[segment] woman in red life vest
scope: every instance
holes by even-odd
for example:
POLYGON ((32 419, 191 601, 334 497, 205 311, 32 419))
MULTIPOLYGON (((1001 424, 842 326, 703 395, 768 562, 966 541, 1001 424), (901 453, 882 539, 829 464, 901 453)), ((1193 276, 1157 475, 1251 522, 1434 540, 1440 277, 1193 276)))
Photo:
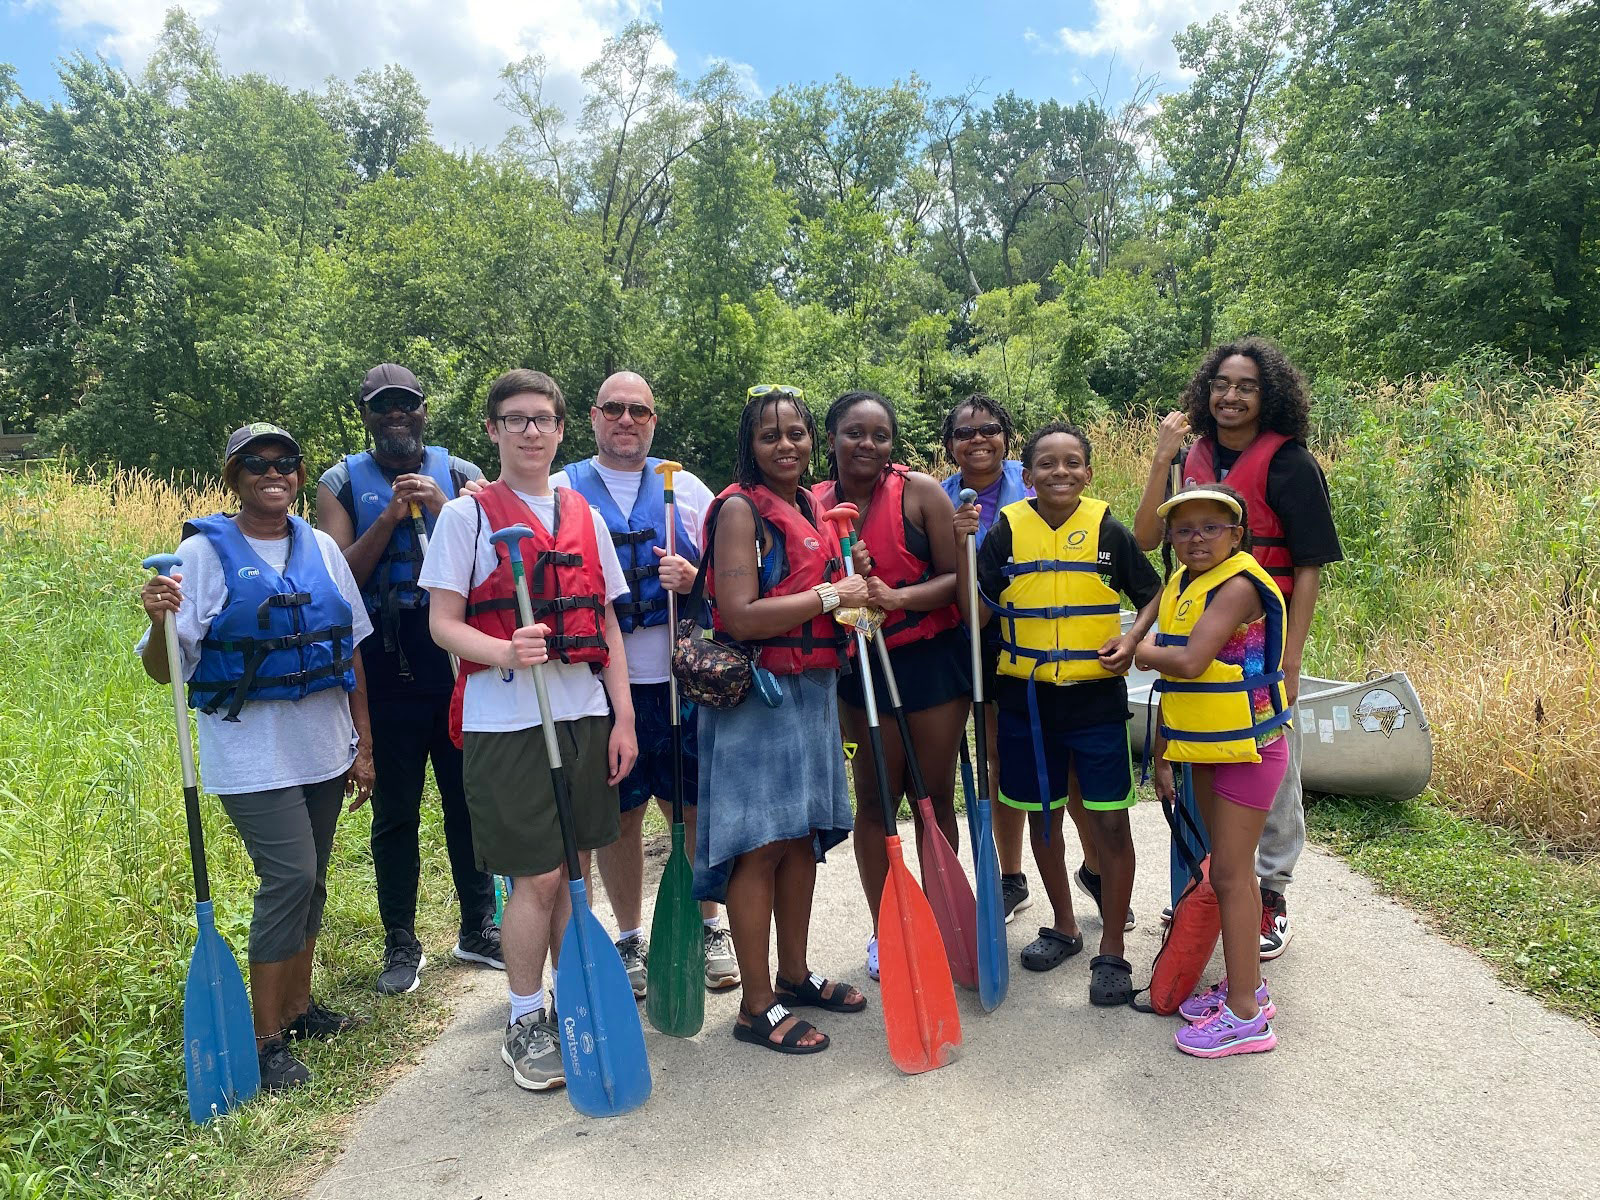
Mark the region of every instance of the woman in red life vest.
POLYGON ((753 693, 736 708, 699 712, 699 815, 695 861, 697 899, 726 902, 742 979, 743 997, 734 1037, 781 1053, 812 1054, 827 1048, 828 1038, 789 1010, 811 1006, 834 1012, 859 1012, 867 1002, 857 989, 814 972, 806 955, 816 863, 849 835, 852 823, 843 757, 839 744, 835 686, 846 640, 828 613, 869 603, 866 580, 843 577, 831 534, 819 524, 821 508, 802 484, 816 440, 815 423, 799 389, 764 385, 754 388, 740 419, 735 483, 720 494, 706 521, 715 627, 757 651, 759 664, 775 676, 782 698, 775 708, 753 693), (778 975, 772 976, 768 948, 776 926, 778 975))
MULTIPOLYGON (((960 846, 954 803, 956 758, 970 708, 970 652, 955 600, 958 547, 953 530, 953 504, 936 480, 893 461, 892 449, 899 430, 892 404, 877 393, 855 390, 839 396, 824 418, 829 445, 829 479, 812 489, 823 510, 845 501, 856 505, 858 543, 865 552, 869 603, 887 614, 880 634, 888 646, 919 762, 940 827, 952 846, 960 846)), ((874 932, 867 946, 868 974, 877 979, 876 913, 888 868, 875 770, 868 755, 859 755, 852 765, 861 834, 854 840, 858 869, 872 915, 874 932)), ((867 664, 856 663, 853 671, 840 676, 841 715, 846 738, 862 746, 869 742, 861 675, 867 664)), ((897 723, 882 726, 884 750, 896 801, 903 795, 915 799, 897 723)), ((876 658, 870 664, 878 697, 890 694, 876 658)), ((920 814, 913 808, 919 842, 923 835, 920 814)))

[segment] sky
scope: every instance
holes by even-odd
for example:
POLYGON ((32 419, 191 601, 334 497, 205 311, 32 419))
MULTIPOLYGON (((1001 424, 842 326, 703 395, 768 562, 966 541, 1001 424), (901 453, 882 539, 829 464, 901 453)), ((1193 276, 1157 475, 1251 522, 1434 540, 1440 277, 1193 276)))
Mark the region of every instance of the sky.
MULTIPOLYGON (((329 75, 348 80, 365 68, 395 63, 413 71, 428 98, 436 138, 453 146, 498 146, 510 116, 495 103, 500 68, 530 52, 546 55, 548 99, 574 114, 581 99, 580 70, 595 58, 605 38, 635 19, 654 20, 663 27, 662 57, 692 78, 719 60, 732 63, 762 96, 787 84, 826 80, 841 72, 860 84, 884 84, 915 72, 940 96, 981 83, 980 100, 1011 90, 1028 97, 1073 101, 1102 89, 1113 103, 1128 98, 1138 77, 1156 76, 1166 88, 1184 84, 1170 37, 1191 22, 1237 6, 1227 0, 993 0, 977 5, 941 0, 811 0, 803 4, 765 4, 744 0, 457 0, 445 6, 425 0, 190 0, 184 7, 213 36, 223 67, 234 74, 255 70, 296 88, 319 89, 329 75)), ((72 53, 98 54, 134 73, 143 69, 171 0, 0 0, 0 62, 12 63, 24 94, 37 100, 59 97, 55 64, 72 53)))

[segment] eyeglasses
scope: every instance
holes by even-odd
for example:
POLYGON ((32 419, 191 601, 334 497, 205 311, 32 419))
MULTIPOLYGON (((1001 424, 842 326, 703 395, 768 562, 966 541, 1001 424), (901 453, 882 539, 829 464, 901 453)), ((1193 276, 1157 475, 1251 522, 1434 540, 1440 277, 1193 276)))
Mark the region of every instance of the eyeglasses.
POLYGON ((747 393, 747 398, 754 399, 766 397, 782 399, 804 400, 804 389, 792 385, 770 384, 759 384, 748 388, 747 393))
POLYGON ((554 433, 560 425, 561 418, 552 413, 526 414, 515 413, 496 416, 492 419, 500 423, 506 432, 514 434, 525 433, 531 423, 538 432, 547 434, 554 433))
POLYGON ((1005 430, 999 422, 990 422, 979 426, 957 426, 952 431, 952 439, 959 442, 969 441, 976 437, 992 437, 1001 436, 1005 430))
POLYGON ((238 460, 244 469, 255 476, 263 476, 271 470, 282 476, 291 476, 297 473, 303 461, 303 454, 290 454, 271 459, 255 454, 243 454, 238 460))
POLYGON ((408 413, 417 411, 424 403, 423 398, 410 392, 398 390, 390 390, 370 396, 365 403, 368 411, 375 415, 382 415, 395 410, 408 413))
POLYGON ((1214 397, 1223 397, 1231 390, 1236 391, 1240 397, 1247 399, 1256 395, 1260 392, 1260 385, 1255 381, 1248 380, 1236 382, 1219 376, 1211 379, 1209 383, 1209 390, 1214 397))
POLYGON ((609 401, 595 406, 609 421, 619 421, 625 412, 637 423, 646 423, 655 418, 657 414, 653 408, 641 403, 624 403, 616 401, 609 401))
POLYGON ((1207 524, 1198 527, 1176 526, 1168 530, 1169 540, 1174 544, 1185 544, 1194 540, 1213 541, 1219 537, 1226 531, 1241 528, 1236 522, 1232 524, 1207 524))

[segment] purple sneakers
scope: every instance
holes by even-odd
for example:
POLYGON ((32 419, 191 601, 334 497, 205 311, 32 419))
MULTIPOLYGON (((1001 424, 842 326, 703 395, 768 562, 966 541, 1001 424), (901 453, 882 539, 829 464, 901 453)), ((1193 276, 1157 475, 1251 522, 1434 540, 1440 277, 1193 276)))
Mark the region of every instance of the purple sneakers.
MULTIPOLYGON (((1189 1024, 1201 1024, 1212 1018, 1225 1004, 1227 992, 1227 979, 1225 975, 1218 983, 1183 1002, 1177 1012, 1189 1024)), ((1256 1001, 1266 1019, 1270 1021, 1276 1014, 1264 979, 1255 993, 1256 1001)))
POLYGON ((1239 1018, 1224 1003, 1211 1018, 1200 1024, 1185 1025, 1175 1032, 1177 1049, 1189 1055, 1206 1058, 1216 1058, 1237 1054, 1271 1051, 1275 1046, 1277 1039, 1268 1021, 1265 1008, 1249 1021, 1239 1018))

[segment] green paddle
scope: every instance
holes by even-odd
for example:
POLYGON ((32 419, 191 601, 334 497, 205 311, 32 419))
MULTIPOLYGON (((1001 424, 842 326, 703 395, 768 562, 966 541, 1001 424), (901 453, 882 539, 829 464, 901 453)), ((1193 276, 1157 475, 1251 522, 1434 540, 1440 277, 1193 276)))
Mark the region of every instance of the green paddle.
MULTIPOLYGON (((664 1035, 692 1038, 703 1025, 705 980, 704 929, 698 905, 693 896, 693 870, 685 848, 683 781, 683 744, 680 705, 675 677, 669 672, 669 703, 672 734, 673 779, 671 849, 658 890, 651 931, 646 1012, 650 1023, 664 1035)), ((663 475, 667 554, 675 554, 675 498, 672 475, 683 468, 678 462, 662 461, 655 470, 663 475)), ((667 588, 668 625, 675 639, 677 628, 676 594, 667 588)))

